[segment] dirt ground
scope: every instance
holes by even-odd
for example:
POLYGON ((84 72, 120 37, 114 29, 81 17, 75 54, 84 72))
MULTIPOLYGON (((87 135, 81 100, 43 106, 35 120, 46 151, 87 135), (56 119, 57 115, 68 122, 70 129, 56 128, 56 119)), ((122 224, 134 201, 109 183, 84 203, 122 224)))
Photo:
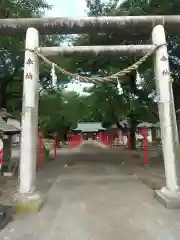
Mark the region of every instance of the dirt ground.
POLYGON ((139 151, 129 153, 127 150, 114 148, 114 149, 101 148, 94 145, 85 145, 81 148, 72 150, 64 149, 58 149, 57 154, 57 159, 47 164, 45 168, 37 173, 37 189, 47 193, 47 198, 43 207, 39 213, 35 214, 20 214, 16 215, 14 221, 10 222, 0 233, 0 239, 21 240, 27 239, 32 240, 47 240, 52 239, 75 240, 120 240, 132 239, 141 240, 162 240, 179 239, 180 233, 180 225, 179 210, 168 210, 158 202, 154 197, 151 188, 160 188, 164 183, 163 165, 162 160, 157 158, 158 152, 153 149, 149 153, 149 157, 150 167, 144 167, 143 152, 139 151))
MULTIPOLYGON (((60 153, 62 160, 55 163, 53 160, 45 164, 43 169, 37 172, 37 188, 42 191, 46 191, 59 174, 60 170, 64 168, 65 165, 72 165, 78 162, 85 162, 89 161, 102 162, 106 162, 117 163, 121 165, 121 167, 136 174, 139 179, 151 189, 160 189, 165 183, 164 168, 163 161, 162 157, 159 157, 160 153, 160 149, 155 147, 149 149, 148 155, 149 157, 149 167, 145 167, 144 164, 143 150, 140 150, 128 152, 127 149, 122 148, 102 149, 98 147, 93 148, 93 151, 91 146, 86 146, 82 148, 78 148, 74 150, 64 149, 57 149, 57 155, 60 153), (69 160, 68 155, 71 156, 73 153, 75 157, 69 160), (75 156, 81 151, 81 158, 78 154, 78 158, 75 156)), ((11 199, 11 194, 17 189, 18 185, 18 179, 15 177, 6 177, 0 176, 0 204, 8 204, 11 199)))

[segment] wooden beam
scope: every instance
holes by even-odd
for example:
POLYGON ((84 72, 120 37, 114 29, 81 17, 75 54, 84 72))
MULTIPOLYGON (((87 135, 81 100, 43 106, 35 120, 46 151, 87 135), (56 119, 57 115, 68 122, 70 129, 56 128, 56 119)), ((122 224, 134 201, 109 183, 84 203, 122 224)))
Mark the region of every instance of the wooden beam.
POLYGON ((117 31, 124 30, 130 33, 132 32, 132 29, 134 29, 134 32, 139 30, 148 32, 147 31, 151 30, 156 25, 161 24, 165 26, 165 28, 170 29, 177 32, 179 31, 180 21, 180 15, 167 15, 165 16, 138 16, 108 17, 102 16, 104 17, 92 17, 70 18, 28 18, 22 19, 24 18, 8 19, 0 19, 0 35, 11 35, 25 32, 29 27, 33 27, 39 30, 40 34, 69 34, 86 33, 94 31, 99 32, 106 32, 110 30, 117 31))
POLYGON ((67 56, 65 57, 74 56, 100 56, 98 55, 105 56, 118 56, 133 55, 137 55, 141 56, 155 49, 155 45, 121 45, 123 46, 117 45, 113 45, 115 46, 82 46, 62 47, 42 47, 37 50, 43 55, 46 56, 67 56))

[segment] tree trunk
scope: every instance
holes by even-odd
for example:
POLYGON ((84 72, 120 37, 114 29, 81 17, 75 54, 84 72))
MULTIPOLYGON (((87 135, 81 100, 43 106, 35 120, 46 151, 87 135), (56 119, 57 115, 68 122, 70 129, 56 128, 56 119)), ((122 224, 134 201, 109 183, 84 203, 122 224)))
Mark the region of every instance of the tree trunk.
POLYGON ((0 108, 5 108, 6 110, 7 106, 6 91, 6 87, 5 84, 1 84, 0 89, 0 108))
MULTIPOLYGON (((8 94, 7 93, 7 88, 11 82, 12 83, 15 79, 15 77, 20 69, 21 69, 22 64, 21 61, 17 60, 15 67, 14 65, 14 70, 12 74, 5 76, 4 77, 0 79, 0 108, 5 108, 5 109, 7 108, 7 104, 8 98, 12 97, 12 95, 8 94)), ((4 63, 5 65, 5 62, 4 63)))
POLYGON ((1 103, 1 108, 7 109, 7 102, 6 95, 5 92, 2 96, 1 103), (3 97, 3 95, 4 95, 4 96, 3 97))
POLYGON ((136 148, 136 130, 137 122, 135 118, 133 117, 135 116, 130 116, 130 148, 131 150, 135 150, 136 148))
POLYGON ((57 147, 60 147, 61 146, 60 142, 62 141, 62 131, 58 131, 56 134, 56 143, 57 147))
POLYGON ((135 150, 136 148, 136 131, 132 126, 130 129, 130 148, 131 150, 135 150))
POLYGON ((68 132, 67 130, 64 134, 64 136, 63 140, 66 142, 68 138, 67 137, 68 132))

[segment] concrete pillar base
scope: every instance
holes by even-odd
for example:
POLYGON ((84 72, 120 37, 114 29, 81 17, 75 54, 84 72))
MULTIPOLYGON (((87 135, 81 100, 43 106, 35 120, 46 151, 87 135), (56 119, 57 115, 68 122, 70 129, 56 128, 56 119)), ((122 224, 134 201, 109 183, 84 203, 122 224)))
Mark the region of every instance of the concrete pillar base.
POLYGON ((36 192, 29 194, 25 194, 15 193, 13 196, 13 205, 17 213, 20 212, 39 212, 45 201, 45 195, 40 192, 36 192))
POLYGON ((180 208, 180 192, 179 190, 175 191, 171 191, 169 190, 165 187, 164 187, 160 190, 155 190, 154 193, 155 198, 162 204, 167 208, 170 209, 175 209, 180 208))

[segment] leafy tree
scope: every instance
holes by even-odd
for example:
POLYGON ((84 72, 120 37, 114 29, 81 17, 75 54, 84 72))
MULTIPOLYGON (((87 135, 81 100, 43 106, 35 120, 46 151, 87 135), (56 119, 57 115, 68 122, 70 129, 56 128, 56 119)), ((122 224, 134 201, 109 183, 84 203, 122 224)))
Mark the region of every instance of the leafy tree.
POLYGON ((81 120, 85 115, 87 112, 86 113, 87 106, 84 105, 84 97, 80 97, 77 93, 65 91, 65 89, 54 91, 56 90, 50 90, 46 93, 40 96, 39 119, 39 124, 45 135, 46 136, 52 135, 53 134, 57 136, 57 140, 59 141, 66 140, 67 134, 68 131, 73 128, 76 128, 77 124, 77 121, 81 120))
POLYGON ((131 147, 135 149, 135 136, 134 132, 136 131, 136 127, 140 120, 142 121, 153 120, 153 115, 150 114, 147 106, 145 102, 141 102, 136 96, 123 89, 123 91, 119 92, 116 86, 96 85, 88 89, 89 96, 85 97, 90 101, 90 111, 93 117, 92 119, 95 121, 101 121, 105 127, 109 127, 115 123, 117 127, 121 129, 127 135, 127 128, 123 128, 120 124, 120 120, 128 119, 130 128, 130 133, 132 141, 131 142, 131 147))
MULTIPOLYGON (((21 112, 22 98, 22 94, 23 82, 22 84, 23 76, 24 52, 25 38, 24 34, 11 37, 5 36, 0 36, 0 99, 0 108, 7 108, 11 112, 16 114, 21 112)), ((0 3, 0 18, 33 17, 40 17, 45 13, 43 12, 51 7, 42 0, 28 0, 30 1, 22 0, 18 1, 12 0, 1 0, 0 3)), ((50 70, 44 63, 41 63, 40 79, 41 87, 46 88, 50 81, 51 81, 50 70)), ((59 45, 60 41, 62 40, 61 36, 40 36, 40 41, 42 46, 44 45, 48 46, 55 45, 59 45)))
MULTIPOLYGON (((152 120, 154 122, 158 120, 158 114, 156 102, 154 101, 156 93, 155 86, 154 75, 152 67, 152 59, 150 58, 139 68, 138 73, 141 78, 141 83, 137 84, 137 72, 133 71, 126 75, 121 86, 123 90, 123 95, 120 97, 126 99, 131 99, 131 107, 130 105, 130 101, 124 101, 128 110, 125 114, 129 119, 132 127, 131 132, 134 137, 138 117, 143 121, 144 114, 143 110, 146 110, 148 119, 152 120), (132 102, 135 107, 131 110, 132 102), (152 112, 147 111, 148 109, 152 112)), ((170 1, 166 0, 163 2, 152 0, 148 1, 142 0, 126 0, 122 2, 116 1, 116 0, 105 3, 99 0, 87 0, 88 14, 90 16, 106 16, 110 15, 117 16, 146 15, 154 15, 177 14, 180 4, 180 2, 176 0, 170 1)), ((87 58, 81 57, 72 58, 69 67, 72 71, 89 76, 105 76, 110 75, 118 71, 131 65, 139 59, 135 57, 110 57, 106 58, 97 56, 99 57, 91 57, 87 58)), ((97 45, 142 44, 146 44, 151 42, 150 38, 150 34, 140 33, 135 30, 127 35, 126 32, 116 32, 110 31, 107 33, 102 33, 92 32, 94 33, 80 35, 75 38, 73 44, 76 45, 97 45)), ((180 98, 178 97, 179 85, 179 47, 178 43, 179 37, 175 36, 170 33, 167 37, 172 72, 174 79, 173 88, 174 86, 175 102, 176 108, 180 107, 180 98)), ((98 104, 99 108, 96 112, 97 118, 109 119, 110 114, 104 113, 109 111, 108 110, 109 99, 115 99, 118 103, 119 95, 114 93, 117 91, 111 92, 112 88, 108 86, 108 92, 109 96, 108 98, 104 87, 98 86, 92 89, 93 92, 92 97, 95 99, 101 99, 101 103, 98 104), (101 111, 105 109, 104 106, 106 106, 106 111, 101 111)), ((116 115, 117 119, 125 116, 120 110, 116 115)), ((123 103, 119 102, 119 107, 120 109, 123 103)), ((113 106, 116 106, 115 101, 113 100, 113 106)), ((130 138, 135 140, 135 137, 130 138)), ((133 147, 135 144, 131 143, 133 147)))

